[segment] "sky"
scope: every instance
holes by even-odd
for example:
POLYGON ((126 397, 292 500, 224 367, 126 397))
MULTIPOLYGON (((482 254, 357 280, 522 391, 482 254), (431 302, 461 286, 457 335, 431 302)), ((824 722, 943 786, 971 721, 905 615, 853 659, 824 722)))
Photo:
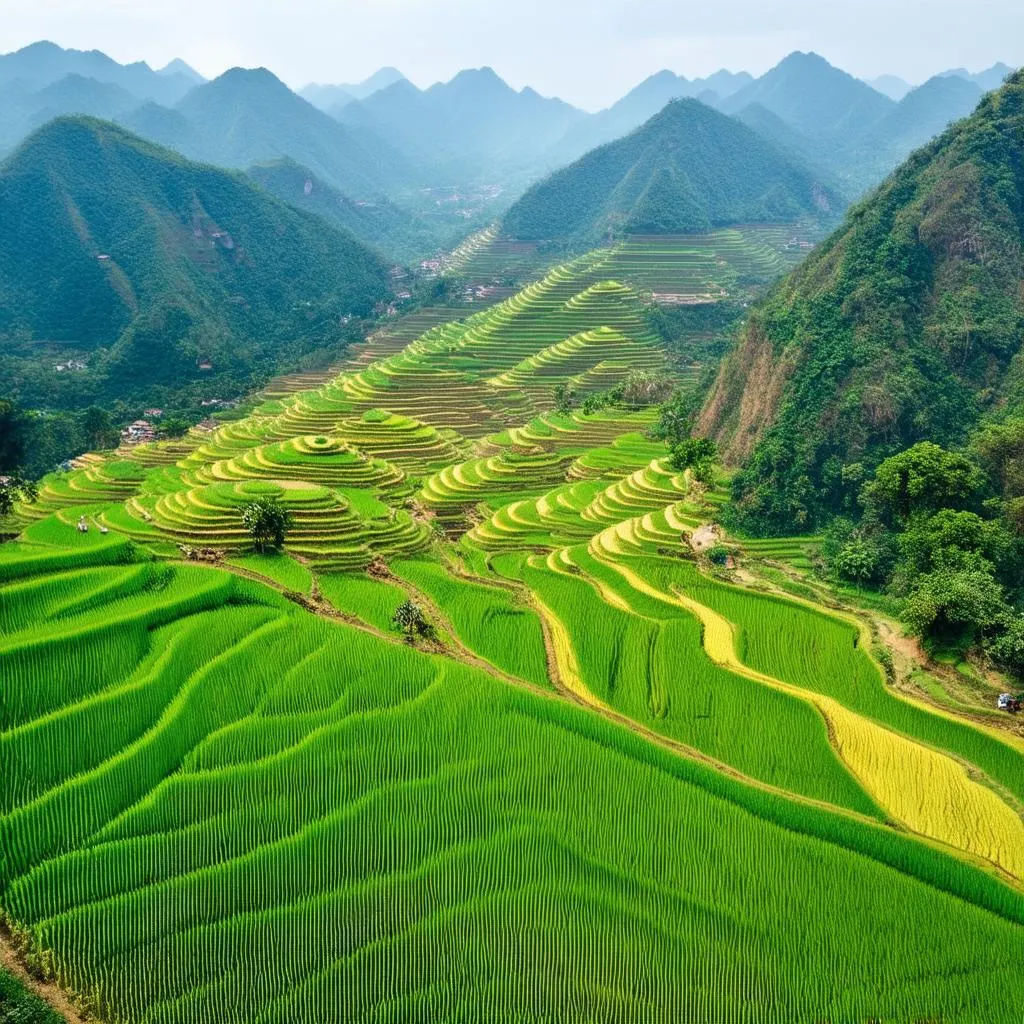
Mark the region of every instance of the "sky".
POLYGON ((794 49, 815 50, 836 65, 865 79, 892 72, 916 84, 942 70, 963 65, 973 72, 1003 60, 1014 67, 1024 64, 1024 4, 1019 0, 635 0, 31 0, 0 0, 0 53, 43 39, 78 49, 100 49, 121 62, 145 60, 156 68, 179 56, 210 78, 233 66, 266 66, 295 89, 313 80, 324 83, 358 82, 383 65, 394 65, 421 87, 450 77, 462 68, 489 65, 517 89, 525 85, 592 110, 608 105, 648 75, 665 67, 693 79, 724 67, 761 74, 794 49))

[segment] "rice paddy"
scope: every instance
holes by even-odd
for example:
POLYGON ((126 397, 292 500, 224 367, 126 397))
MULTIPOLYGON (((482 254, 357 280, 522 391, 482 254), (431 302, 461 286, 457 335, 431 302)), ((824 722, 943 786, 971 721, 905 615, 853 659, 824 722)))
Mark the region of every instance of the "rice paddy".
MULTIPOLYGON (((429 318, 410 336, 376 338, 332 375, 277 382, 250 416, 180 440, 90 458, 43 481, 38 501, 17 509, 18 540, 0 546, 0 913, 40 967, 107 1024, 321 1024, 328 1021, 831 1021, 1019 1021, 1018 963, 1024 954, 1024 748, 1008 734, 911 701, 890 689, 857 620, 713 576, 688 539, 715 518, 724 493, 695 486, 650 435, 657 411, 612 404, 593 412, 555 407, 555 386, 602 392, 637 367, 669 371, 645 297, 685 259, 682 239, 643 248, 639 240, 559 266, 507 300, 455 322, 429 318), (280 502, 293 520, 280 554, 256 553, 240 512, 255 498, 280 502), (394 614, 407 601, 417 605, 431 630, 403 633, 394 614)), ((746 564, 806 559, 815 537, 761 543, 724 538, 746 564)), ((779 240, 738 229, 705 245, 743 244, 749 267, 728 256, 736 281, 768 265, 779 240)), ((480 237, 458 257, 471 267, 496 240, 480 237)))

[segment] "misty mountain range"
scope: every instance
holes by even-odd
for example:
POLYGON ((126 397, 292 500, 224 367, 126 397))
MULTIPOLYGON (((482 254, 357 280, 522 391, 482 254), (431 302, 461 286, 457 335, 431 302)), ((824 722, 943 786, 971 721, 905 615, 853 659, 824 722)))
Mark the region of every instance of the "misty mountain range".
MULTIPOLYGON (((13 151, 24 138, 58 115, 83 114, 114 122, 196 161, 245 171, 262 165, 296 167, 323 192, 330 190, 336 213, 358 233, 362 226, 407 222, 406 228, 360 236, 405 258, 409 238, 419 244, 457 230, 461 218, 493 219, 534 183, 601 146, 628 135, 677 99, 693 99, 739 121, 773 146, 808 168, 836 194, 851 200, 881 180, 913 150, 974 109, 986 89, 995 88, 1010 70, 1002 64, 976 75, 956 68, 914 88, 891 75, 868 84, 835 67, 816 54, 793 53, 761 77, 724 71, 693 81, 665 69, 649 77, 610 107, 592 114, 527 87, 516 91, 489 68, 462 70, 449 81, 419 89, 394 68, 383 68, 361 84, 309 85, 297 94, 266 69, 232 69, 209 82, 180 59, 156 71, 143 62, 121 65, 99 51, 75 51, 42 41, 0 58, 0 156, 13 151), (375 210, 372 217, 354 216, 360 202, 375 210), (466 196, 475 189, 483 195, 467 208, 466 196)), ((283 178, 263 172, 264 182, 283 178)))

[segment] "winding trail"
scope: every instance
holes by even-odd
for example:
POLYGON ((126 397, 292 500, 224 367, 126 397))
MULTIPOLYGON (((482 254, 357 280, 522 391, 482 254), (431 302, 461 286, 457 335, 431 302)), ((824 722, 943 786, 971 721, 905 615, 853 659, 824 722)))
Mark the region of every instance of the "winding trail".
POLYGON ((8 931, 0 926, 0 968, 16 978, 25 989, 41 1000, 69 1024, 101 1024, 96 1017, 91 1015, 85 1016, 73 1003, 67 993, 54 982, 40 980, 26 968, 8 931))

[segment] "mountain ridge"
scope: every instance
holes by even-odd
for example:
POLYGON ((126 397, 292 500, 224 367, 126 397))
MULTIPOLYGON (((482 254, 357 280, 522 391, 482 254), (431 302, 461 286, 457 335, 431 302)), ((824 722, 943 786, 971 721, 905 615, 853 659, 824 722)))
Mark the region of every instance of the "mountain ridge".
POLYGON ((753 310, 733 353, 726 359, 698 421, 698 430, 718 440, 728 460, 745 466, 734 482, 738 518, 771 531, 815 526, 857 487, 860 473, 919 439, 955 444, 984 416, 1024 405, 1024 255, 1024 73, 1018 71, 1000 91, 986 94, 975 112, 914 153, 874 194, 850 211, 843 226, 753 310))

